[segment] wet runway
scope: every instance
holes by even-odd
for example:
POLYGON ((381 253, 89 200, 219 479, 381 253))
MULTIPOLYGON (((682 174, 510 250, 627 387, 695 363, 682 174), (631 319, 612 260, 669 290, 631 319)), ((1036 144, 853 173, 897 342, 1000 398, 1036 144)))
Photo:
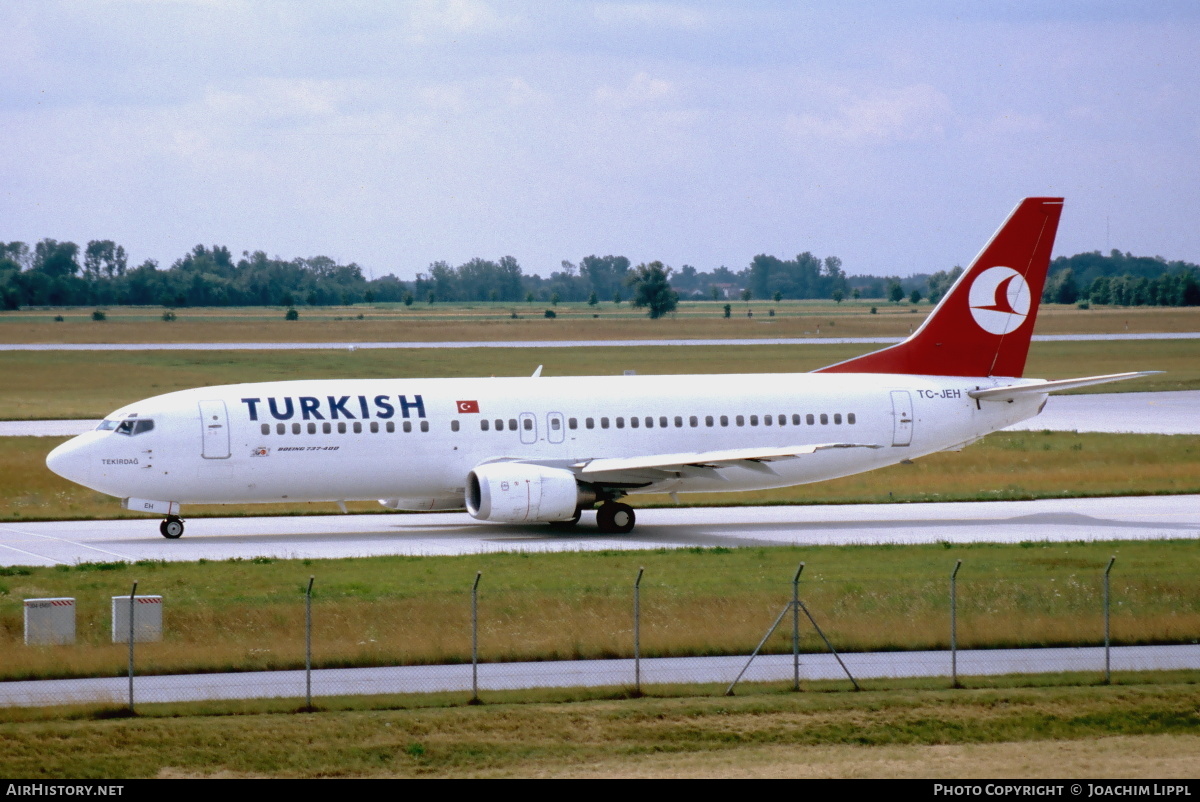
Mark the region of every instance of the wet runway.
POLYGON ((594 528, 594 515, 587 514, 576 529, 566 533, 541 525, 502 525, 477 522, 464 513, 350 515, 243 518, 199 518, 188 521, 184 538, 171 542, 158 535, 158 519, 0 523, 0 565, 46 565, 120 561, 279 558, 333 558, 381 555, 455 555, 497 552, 593 551, 704 547, 754 547, 788 545, 889 544, 1185 539, 1200 538, 1200 495, 1176 496, 867 505, 639 509, 637 528, 627 536, 602 535, 594 528))

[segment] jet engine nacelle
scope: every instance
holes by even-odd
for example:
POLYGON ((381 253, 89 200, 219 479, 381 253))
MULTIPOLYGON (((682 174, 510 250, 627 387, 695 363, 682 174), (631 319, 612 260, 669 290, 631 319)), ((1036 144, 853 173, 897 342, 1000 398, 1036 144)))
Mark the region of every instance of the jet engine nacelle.
POLYGON ((466 493, 466 507, 472 516, 481 520, 510 523, 563 521, 573 518, 580 507, 595 503, 595 494, 580 486, 574 474, 568 470, 515 462, 496 462, 478 466, 468 474, 466 493))

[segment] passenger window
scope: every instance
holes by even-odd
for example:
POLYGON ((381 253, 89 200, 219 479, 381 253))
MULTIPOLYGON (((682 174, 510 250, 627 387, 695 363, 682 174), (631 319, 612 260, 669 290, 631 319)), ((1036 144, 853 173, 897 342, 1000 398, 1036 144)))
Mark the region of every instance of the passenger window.
POLYGON ((557 431, 561 429, 561 422, 559 418, 555 417, 550 419, 550 427, 552 430, 557 431))
POLYGON ((590 430, 594 428, 594 419, 590 417, 585 419, 585 427, 590 430))
POLYGON ((839 413, 834 413, 833 419, 835 424, 842 424, 842 415, 839 413))
POLYGON ((681 428, 683 425, 683 420, 681 416, 674 416, 673 424, 677 428, 681 428))
POLYGON ((801 425, 801 416, 798 414, 792 414, 792 424, 797 426, 801 425))
POLYGON ((723 427, 727 427, 729 424, 728 416, 722 415, 720 418, 720 425, 723 427))
POLYGON ((278 423, 276 426, 276 433, 279 435, 284 435, 286 432, 286 425, 282 423, 278 423))
POLYGON ((481 425, 481 431, 489 431, 490 426, 488 419, 481 419, 480 423, 481 425))
POLYGON ((324 422, 322 425, 322 430, 324 434, 330 434, 332 431, 332 426, 330 422, 324 422))
POLYGON ((386 421, 386 429, 387 433, 395 433, 395 425, 394 421, 386 421))
POLYGON ((370 432, 374 434, 379 432, 379 425, 377 421, 372 421, 370 424, 370 432))
POLYGON ((600 421, 600 425, 602 429, 609 429, 609 419, 606 417, 601 417, 600 421))
POLYGON ((313 422, 309 422, 307 425, 307 433, 311 435, 316 434, 316 424, 313 422))
POLYGON ((504 421, 501 419, 495 419, 495 427, 496 431, 504 431, 504 421))
POLYGON ((765 415, 763 419, 763 423, 766 427, 772 425, 772 415, 765 415))
POLYGON ((455 419, 451 421, 450 426, 452 432, 458 432, 460 427, 459 420, 455 419))
POLYGON ((270 425, 264 422, 261 426, 261 433, 264 435, 269 435, 271 431, 270 425))
POLYGON ((420 425, 420 430, 423 432, 429 432, 429 422, 426 420, 421 420, 420 425))
POLYGON ((736 425, 740 427, 745 425, 745 421, 744 416, 738 415, 735 419, 736 425))
POLYGON ((625 424, 623 416, 618 416, 615 420, 617 429, 623 429, 625 424))
POLYGON ((758 415, 750 415, 750 426, 758 426, 758 415))
POLYGON ((808 425, 815 425, 815 419, 813 414, 810 413, 806 415, 806 421, 808 425))
POLYGON ((573 417, 568 419, 568 428, 571 430, 577 430, 577 419, 573 418, 573 417))
POLYGON ((515 419, 509 419, 508 426, 509 430, 515 431, 518 429, 517 420, 515 419))
POLYGON ((412 426, 411 421, 404 421, 402 428, 405 433, 412 433, 412 426))
POLYGON ((345 434, 347 430, 345 422, 338 422, 338 434, 345 434))
POLYGON ((292 433, 295 435, 299 435, 301 432, 301 424, 297 422, 292 424, 292 433))
POLYGON ((825 413, 820 413, 820 423, 823 425, 827 425, 829 421, 828 420, 828 415, 825 413))
POLYGON ((654 418, 648 415, 645 419, 645 424, 646 428, 654 428, 654 418))
POLYGON ((358 434, 362 432, 362 426, 361 422, 353 422, 353 433, 358 434))
POLYGON ((533 422, 531 418, 526 418, 522 420, 523 428, 527 431, 531 431, 533 428, 533 422))
POLYGON ((689 423, 690 427, 697 427, 699 423, 698 417, 693 415, 689 417, 689 423))
POLYGON ((847 413, 847 423, 853 426, 856 422, 856 418, 855 413, 847 413))
POLYGON ((659 420, 659 426, 662 428, 667 428, 669 424, 667 416, 660 416, 658 420, 659 420))
POLYGON ((714 424, 714 417, 710 415, 705 417, 705 423, 706 427, 712 427, 714 424))
POLYGON ((640 424, 639 419, 635 416, 630 418, 630 424, 631 428, 639 428, 640 424))

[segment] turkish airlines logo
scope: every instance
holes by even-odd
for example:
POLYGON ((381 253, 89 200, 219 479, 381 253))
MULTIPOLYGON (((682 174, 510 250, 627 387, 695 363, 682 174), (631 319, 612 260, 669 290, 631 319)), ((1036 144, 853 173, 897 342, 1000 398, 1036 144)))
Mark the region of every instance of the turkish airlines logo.
POLYGON ((1031 296, 1027 282, 1016 270, 1003 266, 996 266, 983 271, 974 281, 970 289, 968 301, 973 318, 980 327, 991 334, 1002 335, 1012 332, 1024 322, 1030 310, 1031 296))

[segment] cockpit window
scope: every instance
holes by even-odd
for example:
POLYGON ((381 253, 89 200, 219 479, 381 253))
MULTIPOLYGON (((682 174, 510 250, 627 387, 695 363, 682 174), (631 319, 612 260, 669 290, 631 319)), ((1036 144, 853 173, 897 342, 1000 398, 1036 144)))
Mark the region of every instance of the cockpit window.
POLYGON ((138 435, 147 432, 152 431, 154 427, 154 422, 150 419, 128 419, 121 421, 104 421, 98 429, 115 429, 116 433, 129 436, 138 435), (104 424, 113 424, 108 427, 104 424))
POLYGON ((113 430, 113 429, 117 428, 118 421, 112 420, 102 420, 96 428, 96 430, 101 431, 113 430))

